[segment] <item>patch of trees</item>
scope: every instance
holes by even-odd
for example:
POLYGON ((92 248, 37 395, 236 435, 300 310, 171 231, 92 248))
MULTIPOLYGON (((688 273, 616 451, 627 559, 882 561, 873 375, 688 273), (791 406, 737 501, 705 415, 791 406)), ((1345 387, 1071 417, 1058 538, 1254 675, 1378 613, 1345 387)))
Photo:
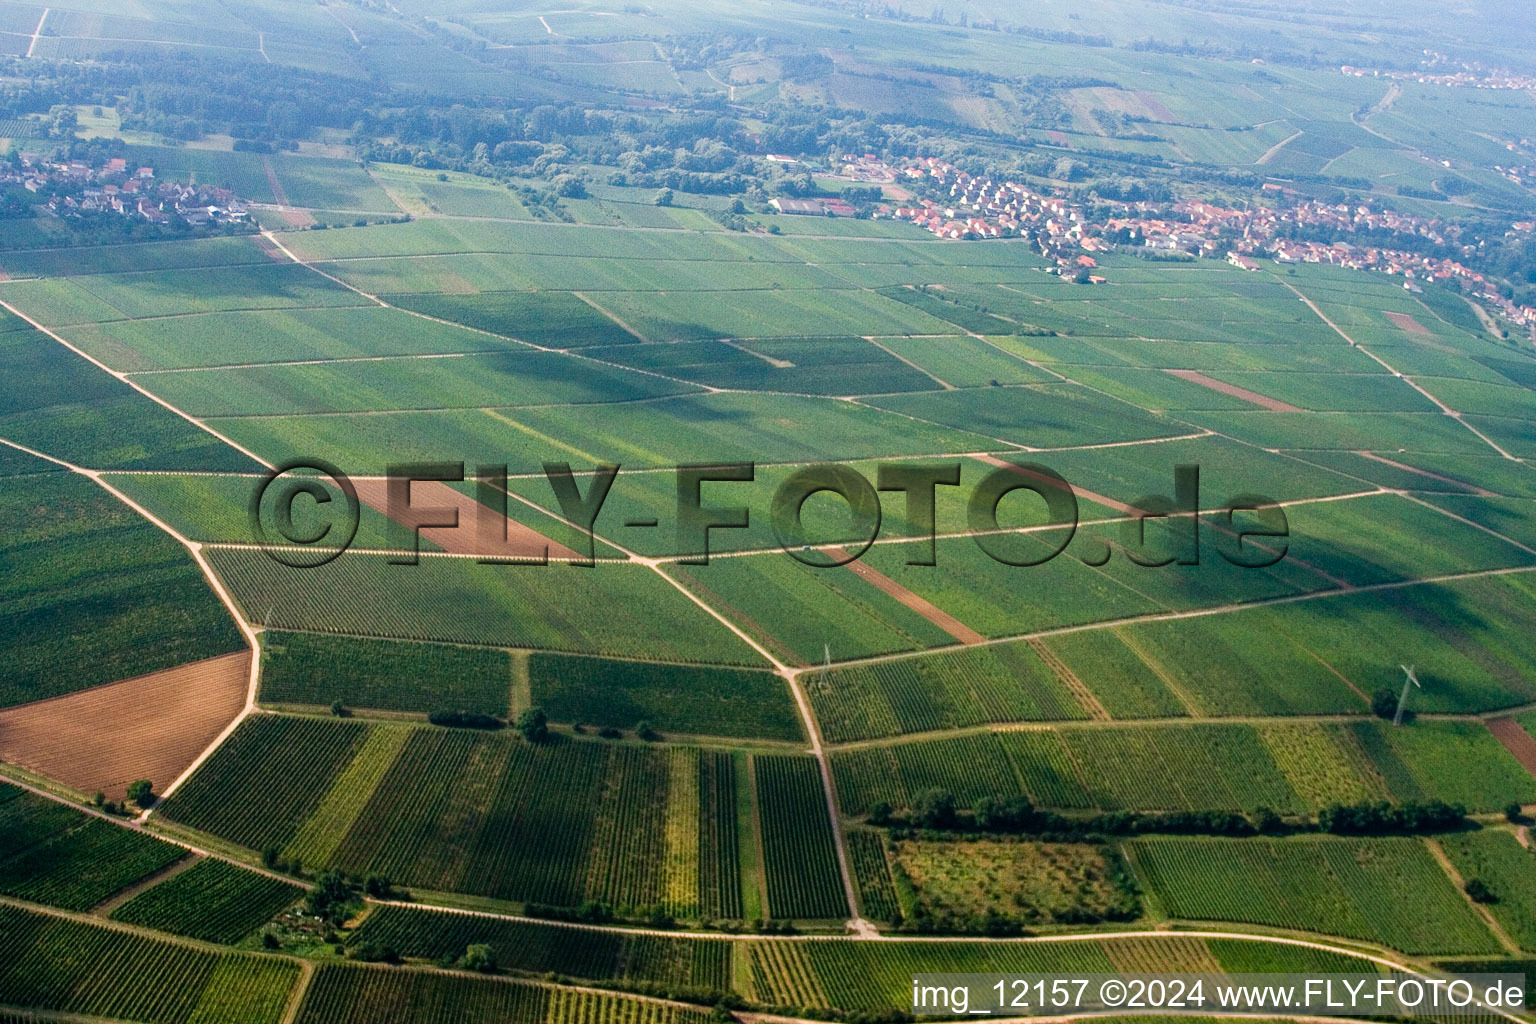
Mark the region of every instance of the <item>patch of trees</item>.
POLYGON ((456 728, 495 730, 503 728, 505 723, 493 716, 469 711, 441 709, 430 712, 428 716, 429 722, 434 725, 456 728))
POLYGON ((1086 815, 1066 815, 1038 808, 1025 796, 983 797, 970 809, 960 809, 953 795, 939 788, 920 792, 903 815, 886 803, 874 805, 867 817, 868 822, 911 837, 941 833, 1021 835, 1080 842, 1091 836, 1161 834, 1225 836, 1280 835, 1323 831, 1338 835, 1423 835, 1467 828, 1466 807, 1437 800, 1428 802, 1335 804, 1322 808, 1315 823, 1305 818, 1285 819, 1269 808, 1256 808, 1250 815, 1228 811, 1108 812, 1086 815))

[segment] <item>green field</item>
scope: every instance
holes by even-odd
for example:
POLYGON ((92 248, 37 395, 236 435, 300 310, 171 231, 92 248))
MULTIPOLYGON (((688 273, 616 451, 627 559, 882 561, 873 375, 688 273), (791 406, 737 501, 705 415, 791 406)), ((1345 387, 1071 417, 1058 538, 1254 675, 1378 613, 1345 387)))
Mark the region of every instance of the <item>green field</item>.
POLYGON ((1130 845, 1134 866, 1170 915, 1195 920, 1232 921, 1330 933, 1383 944, 1409 953, 1445 949, 1468 954, 1493 952, 1499 945, 1420 839, 1367 840, 1298 838, 1281 840, 1138 840, 1130 845))
POLYGON ((158 811, 172 821, 208 832, 251 849, 262 851, 283 846, 293 835, 303 818, 318 805, 331 781, 364 740, 367 728, 347 721, 292 718, 261 714, 246 719, 232 737, 158 811), (277 764, 285 768, 275 776, 270 773, 277 764))
POLYGON ((822 812, 824 797, 820 774, 814 759, 774 755, 751 757, 762 842, 769 914, 778 918, 842 918, 848 913, 831 825, 822 812))
POLYGON ((330 706, 336 700, 349 707, 398 711, 460 710, 505 717, 518 665, 507 652, 483 648, 430 645, 302 633, 270 633, 263 647, 261 700, 268 703, 330 706))
POLYGON ((206 859, 141 893, 113 911, 112 919, 135 925, 215 943, 232 944, 238 942, 298 899, 300 892, 294 885, 261 875, 216 859, 206 859))
POLYGON ((7 568, 1 588, 9 612, 9 626, 0 635, 0 656, 7 665, 0 687, 0 707, 26 703, 238 650, 245 641, 185 548, 84 476, 52 471, 53 464, 7 449, 15 474, 0 501, 0 523, 4 523, 3 558, 7 568))
POLYGON ((556 721, 629 729, 645 723, 662 732, 792 741, 803 739, 803 726, 781 678, 768 672, 739 669, 684 666, 581 657, 542 652, 529 655, 526 666, 531 704, 542 708, 556 721))
POLYGON ((103 926, 46 916, 7 906, 0 908, 0 1002, 15 1007, 159 1024, 275 1024, 279 1021, 299 973, 298 965, 287 961, 194 948, 103 926))

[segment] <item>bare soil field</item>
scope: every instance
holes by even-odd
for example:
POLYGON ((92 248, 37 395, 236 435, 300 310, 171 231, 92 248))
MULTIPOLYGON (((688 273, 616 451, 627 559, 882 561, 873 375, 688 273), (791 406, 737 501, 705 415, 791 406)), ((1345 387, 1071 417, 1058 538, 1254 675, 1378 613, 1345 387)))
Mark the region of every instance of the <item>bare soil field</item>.
POLYGON ((1511 718, 1490 719, 1487 724, 1489 730, 1526 770, 1536 775, 1536 739, 1526 732, 1518 722, 1511 718))
MULTIPOLYGON (((479 536, 479 516, 494 514, 469 496, 439 482, 417 481, 411 487, 410 503, 417 516, 404 515, 396 520, 409 528, 422 519, 438 520, 437 512, 444 509, 456 509, 458 525, 454 527, 421 527, 421 536, 448 553, 507 558, 536 559, 543 557, 546 548, 551 559, 580 559, 581 555, 514 520, 505 519, 505 541, 495 538, 488 542, 479 536)), ((358 479, 354 481, 360 501, 388 516, 387 483, 381 479, 358 479)))
MULTIPOLYGON (((846 568, 900 603, 918 614, 962 643, 969 645, 985 642, 985 636, 864 562, 855 560, 846 564, 846 568)), ((845 558, 849 555, 844 549, 833 546, 819 549, 835 558, 845 558)))
MULTIPOLYGON (((1143 511, 1108 496, 1071 484, 1074 495, 1087 499, 1125 515, 1142 515, 1143 511)), ((982 455, 975 457, 980 461, 992 466, 1010 469, 1022 476, 1040 483, 1059 488, 1054 479, 1046 475, 1030 471, 996 456, 990 455, 982 455)))
POLYGON ((1243 388, 1209 377, 1199 371, 1175 369, 1167 369, 1168 374, 1220 393, 1246 401, 1270 411, 1281 412, 1305 412, 1306 410, 1243 388))
POLYGON ((121 799, 131 781, 148 778, 159 791, 177 778, 244 707, 249 677, 250 651, 243 651, 0 711, 0 758, 37 772, 85 793, 102 792, 110 798, 121 799))
POLYGON ((1416 320, 1412 315, 1398 312, 1384 311, 1384 315, 1397 327, 1407 332, 1426 335, 1432 333, 1416 320))

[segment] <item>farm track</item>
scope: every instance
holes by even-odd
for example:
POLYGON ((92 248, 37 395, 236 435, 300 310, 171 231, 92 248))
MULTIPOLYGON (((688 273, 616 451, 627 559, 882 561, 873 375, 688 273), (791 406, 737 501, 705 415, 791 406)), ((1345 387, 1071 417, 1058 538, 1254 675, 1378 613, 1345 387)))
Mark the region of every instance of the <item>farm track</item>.
MULTIPOLYGON (((1249 715, 1215 716, 1203 715, 1126 719, 1068 719, 1044 721, 996 722, 847 741, 829 744, 828 751, 840 754, 855 750, 886 747, 994 733, 1032 732, 1068 732, 1104 729, 1142 729, 1242 725, 1258 726, 1275 725, 1348 725, 1372 722, 1372 717, 1366 713, 1336 713, 1297 715, 1249 715)), ((1536 709, 1535 704, 1485 713, 1430 712, 1417 714, 1419 720, 1429 722, 1460 722, 1492 725, 1500 717, 1536 709)))
POLYGON ((1466 421, 1462 413, 1451 408, 1410 377, 1397 370, 1379 355, 1357 342, 1317 306, 1313 301, 1297 288, 1277 276, 1276 279, 1296 295, 1321 320, 1354 348, 1358 349, 1431 402, 1445 415, 1451 417, 1504 458, 1513 461, 1519 461, 1516 457, 1493 441, 1474 426, 1466 421))
POLYGON ((1028 645, 1040 658, 1072 695, 1093 721, 1109 721, 1111 716, 1108 711, 1081 679, 1062 659, 1040 639, 1027 641, 1028 645))
POLYGON ((34 32, 31 36, 29 45, 24 55, 25 58, 30 58, 34 56, 34 52, 36 45, 44 27, 46 21, 51 9, 45 8, 40 17, 34 32))

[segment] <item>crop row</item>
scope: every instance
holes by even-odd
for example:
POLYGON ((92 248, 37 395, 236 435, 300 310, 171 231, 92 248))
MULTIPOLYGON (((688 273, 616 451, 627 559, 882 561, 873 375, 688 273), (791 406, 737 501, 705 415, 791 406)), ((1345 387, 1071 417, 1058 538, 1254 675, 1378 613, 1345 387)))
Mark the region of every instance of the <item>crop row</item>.
POLYGON ((159 812, 166 818, 256 850, 282 846, 292 838, 301 821, 321 802, 333 779, 364 740, 367 728, 355 722, 256 715, 249 717, 188 782, 166 801, 159 812))
POLYGON ((405 711, 460 710, 492 715, 506 715, 512 676, 509 654, 499 650, 298 633, 271 635, 264 649, 261 698, 265 701, 326 706, 337 700, 350 707, 405 711))
POLYGON ((901 808, 922 791, 935 787, 951 793, 965 807, 985 796, 1026 795, 1039 806, 1067 809, 1139 810, 1252 810, 1263 805, 1282 812, 1313 812, 1330 803, 1351 803, 1366 799, 1422 800, 1441 799, 1485 811, 1501 808, 1508 802, 1536 799, 1536 783, 1479 723, 1423 720, 1400 730, 1372 720, 1341 724, 1319 723, 1137 725, 1009 731, 858 748, 833 753, 832 765, 842 807, 848 814, 863 814, 879 802, 901 808))
POLYGON ((302 892, 291 884, 209 857, 127 901, 111 915, 114 920, 221 944, 234 944, 297 900, 302 892))
POLYGON ((11 1006, 161 1024, 276 1024, 299 972, 295 964, 255 956, 209 952, 80 922, 38 915, 10 907, 0 907, 0 1003, 11 1006))
POLYGON ((1497 951, 1497 942, 1421 841, 1409 838, 1361 840, 1304 838, 1283 840, 1147 839, 1129 844, 1138 868, 1154 893, 1172 916, 1190 919, 1243 922, 1334 934, 1380 943, 1411 953, 1476 953, 1497 951))
POLYGON ((753 756, 769 913, 779 918, 843 918, 849 913, 818 765, 813 758, 787 755, 753 756))

